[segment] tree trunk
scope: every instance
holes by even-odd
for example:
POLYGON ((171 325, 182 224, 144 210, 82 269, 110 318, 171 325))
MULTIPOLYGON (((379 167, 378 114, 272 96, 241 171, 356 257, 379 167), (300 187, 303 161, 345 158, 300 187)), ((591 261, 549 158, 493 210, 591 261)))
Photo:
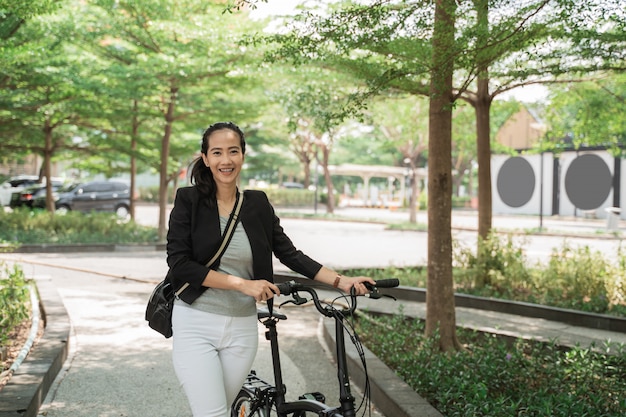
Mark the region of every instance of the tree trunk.
POLYGON ((178 88, 171 85, 169 102, 166 110, 165 119, 165 127, 161 145, 160 179, 159 190, 159 213, 158 236, 160 242, 165 241, 166 235, 166 214, 168 199, 168 195, 167 191, 169 181, 168 172, 169 146, 171 137, 173 118, 174 120, 174 111, 176 103, 178 88))
POLYGON ((453 101, 452 84, 454 53, 455 0, 438 0, 436 4, 434 24, 429 116, 428 199, 428 273, 426 310, 426 336, 439 335, 439 348, 444 351, 456 350, 461 348, 456 335, 456 325, 452 268, 451 203, 452 180, 451 165, 452 115, 453 101))
POLYGON ((321 145, 322 153, 322 164, 324 175, 326 185, 328 190, 327 201, 327 214, 333 214, 335 205, 334 192, 331 175, 328 167, 329 163, 330 148, 325 145, 321 145))
POLYGON ((473 171, 473 167, 471 163, 468 166, 467 173, 468 181, 467 194, 470 198, 470 199, 474 197, 473 176, 474 175, 473 171))
POLYGON ((131 150, 130 157, 130 218, 135 221, 135 204, 137 167, 136 158, 137 140, 139 127, 138 114, 138 103, 136 99, 133 102, 133 109, 132 126, 130 150, 131 150))
MULTIPOLYGON (((478 176, 478 237, 483 239, 487 238, 491 230, 492 222, 492 194, 490 161, 491 163, 490 136, 490 106, 492 101, 489 91, 489 75, 486 60, 481 60, 479 55, 478 62, 477 95, 475 106, 476 116, 477 148, 478 176)), ((477 19, 480 33, 479 40, 482 44, 486 44, 489 36, 488 17, 488 4, 487 0, 481 0, 477 6, 477 19)))
POLYGON ((310 164, 311 163, 307 164, 303 162, 304 180, 303 182, 304 188, 308 190, 308 189, 311 184, 311 171, 310 164))
MULTIPOLYGON (((477 245, 480 245, 482 240, 486 239, 491 231, 492 211, 491 177, 490 162, 490 135, 489 131, 490 119, 490 101, 488 98, 487 86, 488 80, 479 77, 478 82, 478 96, 475 108, 476 114, 477 144, 478 176, 478 240, 477 245)), ((489 277, 481 275, 476 278, 475 284, 479 289, 485 286, 489 277)), ((477 249, 477 256, 482 256, 481 251, 477 249)))
POLYGON ((478 81, 478 95, 475 109, 476 113, 477 149, 478 175, 478 197, 479 201, 478 218, 478 237, 484 239, 488 236, 491 230, 492 220, 492 198, 491 173, 490 164, 491 160, 490 139, 490 100, 487 88, 488 80, 481 78, 478 81))
POLYGON ((51 159, 53 151, 52 135, 53 133, 53 129, 50 125, 50 120, 46 118, 44 131, 45 139, 45 145, 43 159, 43 172, 46 179, 46 210, 51 213, 55 213, 55 203, 52 196, 51 169, 51 159))
POLYGON ((409 223, 413 224, 417 223, 417 210, 418 198, 419 194, 417 181, 415 173, 416 168, 412 159, 410 165, 410 187, 409 210, 409 223))

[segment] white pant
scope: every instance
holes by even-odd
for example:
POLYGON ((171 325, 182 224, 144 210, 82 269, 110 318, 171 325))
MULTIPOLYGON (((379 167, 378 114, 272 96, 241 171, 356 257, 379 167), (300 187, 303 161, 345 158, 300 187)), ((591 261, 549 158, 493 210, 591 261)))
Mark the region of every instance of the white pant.
POLYGON ((257 315, 246 317, 230 317, 205 312, 179 305, 174 305, 172 321, 173 333, 173 363, 176 374, 187 396, 194 417, 230 417, 230 407, 250 370, 255 357, 258 345, 257 315))

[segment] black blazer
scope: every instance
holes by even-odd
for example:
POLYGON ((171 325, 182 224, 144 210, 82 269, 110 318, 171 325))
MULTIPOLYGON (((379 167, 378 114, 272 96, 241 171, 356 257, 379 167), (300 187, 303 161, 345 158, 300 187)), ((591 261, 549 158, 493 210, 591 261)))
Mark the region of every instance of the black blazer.
MULTIPOLYGON (((219 216, 217 207, 210 208, 199 194, 196 186, 178 188, 173 208, 170 214, 167 242, 167 261, 169 269, 167 276, 173 283, 174 288, 178 289, 187 281, 190 285, 180 295, 181 299, 190 304, 206 290, 202 283, 210 269, 205 266, 218 249, 221 239, 219 216)), ((250 241, 253 258, 253 267, 254 279, 263 279, 273 282, 272 253, 287 267, 309 278, 313 278, 323 266, 307 256, 296 248, 285 233, 265 193, 261 191, 246 190, 239 217, 250 241)))

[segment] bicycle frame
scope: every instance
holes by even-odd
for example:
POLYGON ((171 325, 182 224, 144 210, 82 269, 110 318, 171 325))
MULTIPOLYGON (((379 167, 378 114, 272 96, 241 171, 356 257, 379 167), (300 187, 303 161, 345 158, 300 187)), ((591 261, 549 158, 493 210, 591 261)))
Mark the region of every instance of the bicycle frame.
POLYGON ((338 412, 345 417, 353 417, 356 413, 354 407, 354 397, 352 396, 347 365, 345 346, 345 340, 343 330, 342 317, 335 316, 336 336, 337 368, 337 375, 339 383, 340 393, 340 407, 331 407, 319 401, 312 399, 302 399, 290 402, 285 401, 286 387, 283 381, 276 324, 282 318, 275 318, 278 317, 274 315, 261 322, 267 328, 266 339, 270 342, 273 367, 274 371, 275 393, 275 404, 277 413, 279 417, 286 416, 293 412, 305 410, 320 413, 319 415, 323 415, 333 416, 338 412))
MULTIPOLYGON (((238 397, 248 402, 250 410, 245 410, 246 416, 270 417, 271 411, 275 411, 278 417, 304 417, 307 411, 321 417, 356 417, 355 399, 351 392, 346 351, 344 329, 344 318, 353 315, 356 308, 356 296, 354 291, 348 296, 351 302, 348 308, 340 310, 331 305, 324 306, 314 289, 292 281, 284 284, 279 284, 280 294, 291 294, 293 299, 288 301, 300 305, 308 301, 299 295, 299 291, 306 292, 311 296, 315 306, 319 313, 335 320, 337 375, 340 393, 339 406, 333 407, 325 404, 323 395, 316 393, 303 394, 297 401, 285 401, 286 388, 283 379, 278 340, 277 323, 288 318, 284 314, 273 313, 272 304, 268 304, 270 311, 258 312, 258 319, 266 327, 265 338, 270 342, 274 379, 274 386, 256 376, 255 372, 251 371, 238 397)), ((377 282, 383 286, 390 287, 399 285, 397 280, 382 280, 377 282)), ((370 296, 378 298, 381 296, 376 287, 370 285, 370 296)), ((234 405, 232 410, 238 409, 234 405)), ((242 412, 238 417, 244 416, 242 412)))

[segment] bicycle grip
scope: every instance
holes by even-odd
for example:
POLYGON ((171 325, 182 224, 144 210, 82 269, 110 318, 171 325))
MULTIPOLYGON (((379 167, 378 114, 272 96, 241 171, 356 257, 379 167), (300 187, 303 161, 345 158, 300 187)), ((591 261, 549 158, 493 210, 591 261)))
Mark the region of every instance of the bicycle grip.
POLYGON ((291 286, 289 282, 285 282, 283 283, 277 283, 276 285, 279 289, 281 295, 287 295, 291 294, 291 286))
POLYGON ((376 280, 376 284, 375 286, 379 288, 391 288, 399 286, 399 279, 395 278, 391 278, 387 279, 384 279, 376 280))

